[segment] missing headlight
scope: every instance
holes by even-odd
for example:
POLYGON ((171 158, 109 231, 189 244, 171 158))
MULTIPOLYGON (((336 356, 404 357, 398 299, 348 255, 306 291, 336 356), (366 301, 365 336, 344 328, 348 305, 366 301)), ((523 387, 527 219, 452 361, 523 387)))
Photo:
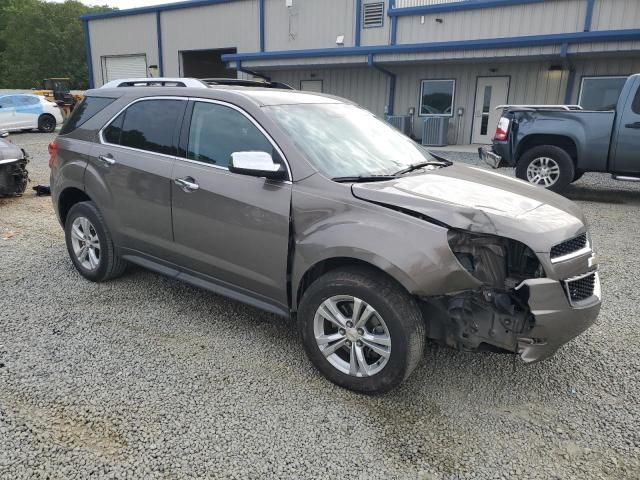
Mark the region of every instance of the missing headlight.
POLYGON ((453 252, 460 263, 470 274, 486 285, 501 289, 509 289, 513 288, 525 279, 545 277, 545 273, 536 255, 530 248, 518 241, 502 237, 472 233, 460 230, 453 230, 448 231, 448 242, 453 252))

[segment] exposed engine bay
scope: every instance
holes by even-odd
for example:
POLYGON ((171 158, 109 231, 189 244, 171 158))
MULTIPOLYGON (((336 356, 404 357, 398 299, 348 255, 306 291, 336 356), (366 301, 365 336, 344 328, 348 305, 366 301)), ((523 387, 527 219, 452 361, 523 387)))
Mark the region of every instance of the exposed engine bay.
POLYGON ((513 352, 517 351, 517 338, 524 335, 534 327, 534 320, 527 303, 527 289, 515 289, 521 282, 528 279, 545 277, 545 273, 535 253, 527 246, 517 241, 501 237, 471 233, 457 230, 450 230, 448 237, 450 246, 460 264, 483 285, 475 290, 465 291, 449 295, 429 298, 424 306, 425 318, 429 318, 428 337, 446 345, 464 351, 488 350, 513 352))
MULTIPOLYGON (((28 173, 26 166, 28 162, 28 156, 25 151, 0 137, 0 196, 17 195, 21 195, 25 190, 29 180, 28 173)), ((6 138, 6 133, 2 136, 6 138)))

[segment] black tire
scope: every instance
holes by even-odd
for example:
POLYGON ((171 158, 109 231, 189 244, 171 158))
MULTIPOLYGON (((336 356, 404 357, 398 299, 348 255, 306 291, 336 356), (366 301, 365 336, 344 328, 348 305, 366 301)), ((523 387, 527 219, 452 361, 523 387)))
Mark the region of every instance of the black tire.
POLYGON ((68 253, 74 265, 80 274, 87 279, 94 282, 104 282, 116 278, 124 273, 128 263, 118 255, 114 246, 111 235, 99 210, 93 202, 88 201, 75 204, 70 210, 65 221, 65 237, 68 253), (73 222, 80 217, 84 217, 90 221, 99 240, 99 262, 96 269, 89 269, 84 266, 75 254, 72 241, 72 231, 73 222))
POLYGON ((559 174, 553 184, 546 186, 541 183, 534 183, 555 192, 560 192, 574 180, 575 172, 575 168, 573 160, 569 154, 562 148, 552 145, 542 145, 531 149, 525 152, 518 161, 516 168, 516 176, 521 179, 531 183, 527 176, 527 170, 532 163, 542 158, 548 158, 554 161, 559 168, 559 174))
POLYGON ((576 171, 573 178, 572 183, 577 181, 582 178, 585 173, 584 171, 576 171))
POLYGON ((52 115, 48 114, 41 114, 38 120, 38 130, 43 133, 50 133, 55 131, 56 125, 56 120, 52 115))
POLYGON ((375 270, 361 267, 352 267, 344 269, 330 271, 314 281, 303 295, 298 314, 298 325, 307 355, 316 368, 328 379, 341 387, 365 394, 381 393, 391 390, 408 377, 416 367, 423 355, 425 340, 425 327, 421 312, 415 299, 397 282, 375 270), (357 377, 341 371, 330 363, 320 350, 314 334, 314 320, 317 310, 324 301, 336 295, 347 295, 359 298, 375 309, 386 324, 391 342, 390 354, 386 364, 380 371, 370 376, 357 377))

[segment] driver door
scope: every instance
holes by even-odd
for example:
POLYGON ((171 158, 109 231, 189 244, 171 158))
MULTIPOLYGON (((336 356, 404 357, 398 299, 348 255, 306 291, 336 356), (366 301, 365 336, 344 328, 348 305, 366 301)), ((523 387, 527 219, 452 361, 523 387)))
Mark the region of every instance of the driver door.
POLYGON ((14 96, 4 96, 0 98, 0 129, 4 129, 8 130, 16 128, 16 115, 14 102, 13 100, 14 96))
POLYGON ((219 101, 191 101, 186 117, 187 121, 181 137, 185 158, 177 158, 172 177, 172 218, 177 262, 187 274, 212 282, 243 297, 248 297, 281 310, 287 310, 287 266, 289 242, 289 220, 292 182, 254 177, 230 172, 228 167, 232 152, 263 151, 271 154, 276 162, 280 157, 274 143, 248 114, 234 106, 219 101))

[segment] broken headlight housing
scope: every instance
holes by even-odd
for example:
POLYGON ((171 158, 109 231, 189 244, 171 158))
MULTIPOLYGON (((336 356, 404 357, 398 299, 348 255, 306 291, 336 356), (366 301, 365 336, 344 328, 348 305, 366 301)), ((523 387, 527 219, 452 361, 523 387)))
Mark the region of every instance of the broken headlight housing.
POLYGON ((529 247, 518 241, 498 236, 475 233, 453 229, 448 231, 448 244, 461 265, 474 277, 485 285, 499 289, 512 289, 524 280, 532 278, 540 278, 545 276, 544 270, 536 255, 529 247))

